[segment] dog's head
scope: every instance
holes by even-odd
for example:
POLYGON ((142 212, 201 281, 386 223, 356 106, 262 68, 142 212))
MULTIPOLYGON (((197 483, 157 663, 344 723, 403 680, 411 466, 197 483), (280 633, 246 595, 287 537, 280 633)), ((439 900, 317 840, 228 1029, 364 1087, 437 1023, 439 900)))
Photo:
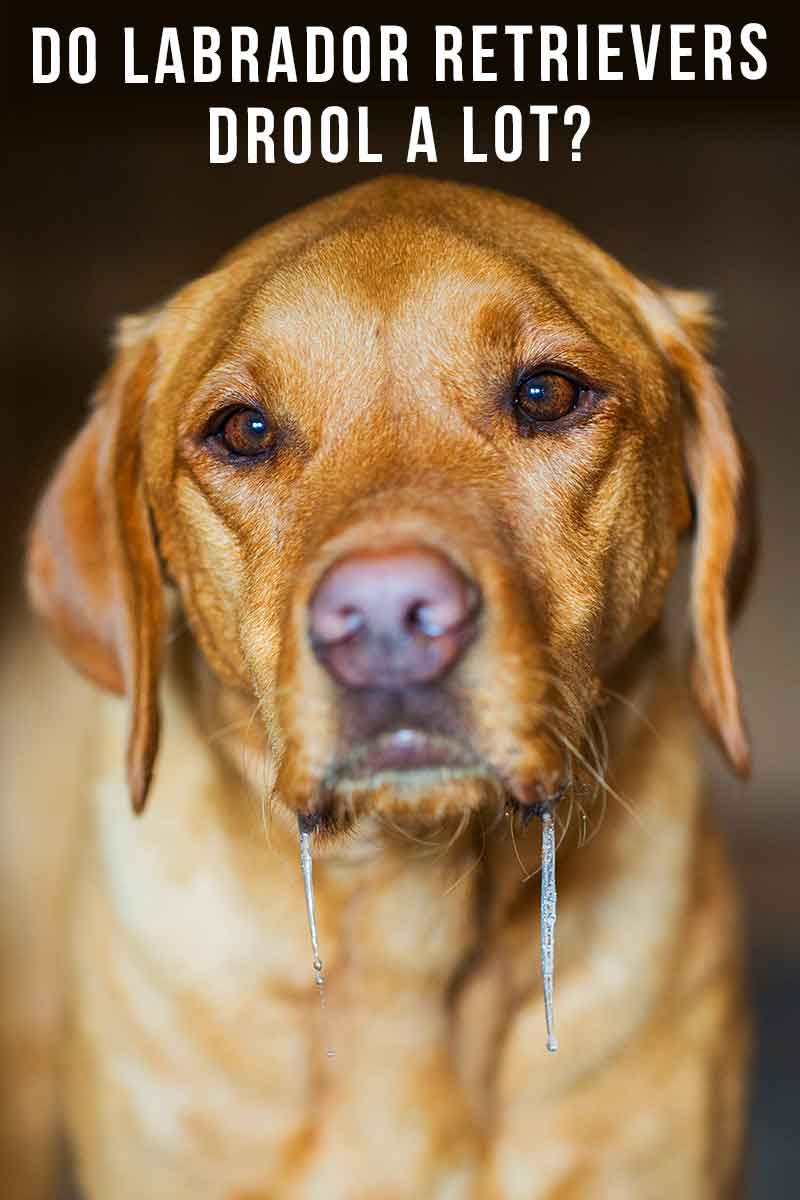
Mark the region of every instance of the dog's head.
POLYGON ((728 617, 747 570, 746 472, 721 389, 703 353, 708 320, 703 298, 645 285, 555 217, 528 204, 476 188, 389 178, 328 199, 263 231, 152 315, 123 323, 115 361, 100 389, 87 424, 63 460, 38 510, 30 548, 31 594, 68 655, 98 683, 128 695, 132 709, 128 766, 134 806, 145 802, 158 741, 157 687, 166 627, 164 588, 173 585, 207 664, 225 686, 260 702, 278 798, 296 812, 341 817, 375 805, 433 815, 475 807, 491 784, 531 811, 563 790, 601 683, 658 620, 680 537, 697 514, 693 574, 694 686, 706 719, 738 772, 747 773, 748 757, 728 639, 728 617))

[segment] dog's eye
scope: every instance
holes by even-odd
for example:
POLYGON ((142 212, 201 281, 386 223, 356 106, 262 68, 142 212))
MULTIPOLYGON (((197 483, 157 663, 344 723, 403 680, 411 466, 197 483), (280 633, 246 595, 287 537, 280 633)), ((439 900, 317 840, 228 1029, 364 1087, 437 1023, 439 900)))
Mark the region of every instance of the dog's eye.
POLYGON ((554 422, 566 416, 576 408, 586 390, 581 384, 559 373, 548 371, 524 375, 516 387, 514 395, 514 408, 521 421, 534 425, 554 422))
POLYGON ((261 411, 253 407, 241 407, 227 411, 212 430, 212 435, 230 455, 239 458, 249 458, 267 455, 274 447, 276 440, 276 430, 261 411))

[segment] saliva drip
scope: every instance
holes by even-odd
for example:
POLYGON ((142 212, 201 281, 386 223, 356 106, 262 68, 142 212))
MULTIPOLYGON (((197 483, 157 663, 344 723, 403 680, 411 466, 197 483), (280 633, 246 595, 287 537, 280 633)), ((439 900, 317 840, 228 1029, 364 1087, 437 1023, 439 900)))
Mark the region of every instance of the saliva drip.
MULTIPOLYGON (((546 1049, 554 1053, 558 1048, 558 1041, 554 1031, 553 990, 556 908, 557 897, 555 877, 555 824, 551 812, 543 812, 542 819, 540 926, 541 960, 546 1028, 546 1049)), ((325 980, 319 946, 314 899, 311 833, 301 815, 298 819, 300 860, 312 953, 312 961, 315 982, 319 990, 321 1009, 325 1011, 325 980)), ((328 1048, 325 1055, 332 1058, 335 1052, 328 1048)))
MULTIPOLYGON (((312 962, 315 983, 319 991, 321 1009, 324 1015, 326 1006, 325 999, 325 979, 323 971, 323 964, 320 954, 314 901, 311 833, 306 824, 305 818, 301 815, 298 820, 300 860, 312 953, 312 962)), ((329 1047, 325 1051, 327 1057, 334 1057, 335 1051, 329 1047)))
POLYGON ((558 1048, 558 1042, 554 1030, 553 1003, 553 987, 556 909, 555 854, 555 824, 552 813, 545 811, 542 816, 542 834, 540 922, 541 959, 546 1029, 546 1047, 549 1052, 555 1052, 558 1048))

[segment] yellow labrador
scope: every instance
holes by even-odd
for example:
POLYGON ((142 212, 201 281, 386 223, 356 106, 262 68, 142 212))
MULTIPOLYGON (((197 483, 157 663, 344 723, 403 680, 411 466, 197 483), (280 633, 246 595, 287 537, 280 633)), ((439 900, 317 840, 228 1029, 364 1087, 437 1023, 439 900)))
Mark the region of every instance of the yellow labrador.
POLYGON ((38 509, 29 548, 30 595, 64 655, 98 686, 84 685, 32 632, 16 635, 5 659, 10 804, 4 805, 6 1192, 12 1198, 52 1195, 52 1135, 63 1108, 82 1192, 91 1200, 503 1200, 733 1196, 740 1178, 747 1021, 741 993, 738 922, 727 868, 703 804, 684 684, 669 668, 658 631, 666 587, 694 513, 692 686, 705 718, 738 772, 749 770, 727 620, 747 574, 751 536, 743 458, 705 348, 709 321, 703 297, 644 284, 551 213, 484 189, 387 177, 322 201, 265 229, 154 312, 122 322, 114 361, 38 509), (558 825, 557 1055, 545 1053, 535 914, 539 817, 558 825), (326 984, 323 1008, 312 969, 297 849, 298 820, 311 845, 326 984))

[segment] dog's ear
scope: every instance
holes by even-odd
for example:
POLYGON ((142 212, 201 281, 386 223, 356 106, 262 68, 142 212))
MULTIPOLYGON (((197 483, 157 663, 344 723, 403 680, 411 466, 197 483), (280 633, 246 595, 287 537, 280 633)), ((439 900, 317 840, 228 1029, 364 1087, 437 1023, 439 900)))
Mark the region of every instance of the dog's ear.
POLYGON ((648 288, 649 296, 643 306, 660 346, 669 361, 681 392, 684 428, 685 470, 695 510, 695 541, 691 585, 691 608, 694 649, 691 671, 693 690, 706 722, 739 776, 747 777, 750 772, 750 752, 732 660, 729 627, 745 595, 756 553, 756 501, 751 460, 734 428, 723 391, 712 365, 706 358, 713 327, 710 302, 704 294, 664 288, 648 288))
POLYGON ((130 705, 127 754, 127 773, 133 810, 143 810, 152 775, 159 737, 158 682, 164 637, 165 609, 159 562, 141 471, 141 423, 144 403, 156 361, 155 342, 137 335, 132 344, 122 346, 96 394, 89 419, 61 460, 35 513, 28 550, 27 577, 32 604, 51 629, 62 650, 78 668, 101 686, 126 695, 130 705))

